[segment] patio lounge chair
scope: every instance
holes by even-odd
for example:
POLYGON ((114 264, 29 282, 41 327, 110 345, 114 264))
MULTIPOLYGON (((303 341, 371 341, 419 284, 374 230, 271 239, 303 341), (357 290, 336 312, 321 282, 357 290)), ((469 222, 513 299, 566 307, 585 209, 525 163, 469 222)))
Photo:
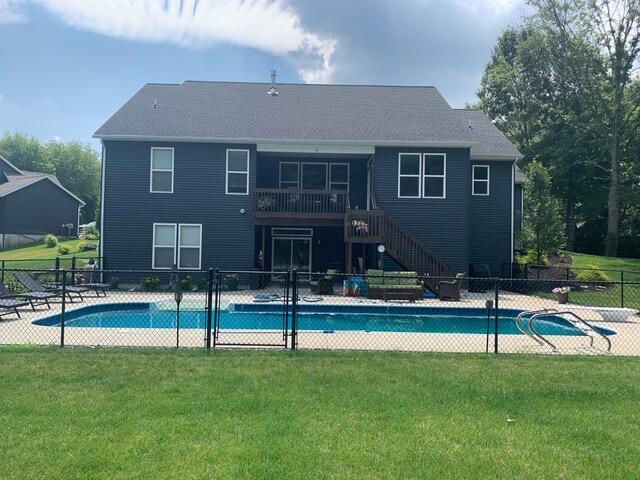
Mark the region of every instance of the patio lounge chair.
POLYGON ((407 300, 412 302, 422 299, 424 287, 418 283, 418 277, 417 272, 385 272, 381 270, 369 269, 367 273, 368 277, 368 282, 367 297, 373 299, 382 299, 386 301, 393 300, 407 300))
POLYGON ((50 310, 51 306, 49 301, 55 298, 59 298, 61 296, 52 292, 9 292, 4 284, 0 283, 0 298, 5 299, 15 299, 29 302, 33 310, 39 305, 46 305, 50 310))
POLYGON ((97 297, 101 296, 100 293, 105 297, 107 296, 106 290, 111 286, 106 283, 95 282, 94 276, 98 273, 95 265, 93 268, 89 267, 85 267, 85 269, 81 275, 81 283, 77 287, 83 287, 95 292, 97 297))
MULTIPOLYGON (((51 293, 52 291, 62 295, 62 286, 57 284, 52 284, 46 288, 38 282, 26 272, 12 272, 17 281, 21 283, 26 289, 33 293, 40 292, 46 292, 51 293)), ((85 293, 91 290, 84 287, 70 285, 65 287, 66 294, 70 302, 73 303, 74 296, 83 301, 82 293, 85 293)))
POLYGON ((443 281, 439 282, 437 287, 438 295, 438 299, 442 301, 460 301, 460 285, 464 274, 458 273, 453 281, 443 281))
POLYGON ((3 316, 15 313, 19 319, 20 315, 18 308, 25 306, 29 306, 30 304, 28 301, 20 300, 13 298, 0 298, 0 322, 3 316))
POLYGON ((336 279, 337 270, 333 269, 328 269, 324 276, 315 280, 310 280, 310 287, 311 293, 318 294, 334 294, 333 290, 336 279))

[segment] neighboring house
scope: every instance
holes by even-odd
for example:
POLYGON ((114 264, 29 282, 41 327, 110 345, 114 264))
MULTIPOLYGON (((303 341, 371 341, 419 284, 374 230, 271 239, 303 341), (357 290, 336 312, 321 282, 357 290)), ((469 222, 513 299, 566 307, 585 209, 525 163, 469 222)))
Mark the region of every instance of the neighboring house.
POLYGON ((354 269, 378 264, 377 246, 384 244, 387 268, 402 268, 437 275, 468 271, 470 263, 488 264, 495 273, 513 259, 514 217, 514 165, 520 154, 481 111, 451 109, 435 87, 239 83, 186 81, 182 84, 146 84, 94 134, 103 144, 102 254, 109 269, 138 269, 201 268, 321 271, 334 267, 354 269))
POLYGON ((0 250, 38 241, 48 233, 73 236, 77 235, 80 209, 85 203, 62 186, 55 175, 20 170, 0 155, 0 250))

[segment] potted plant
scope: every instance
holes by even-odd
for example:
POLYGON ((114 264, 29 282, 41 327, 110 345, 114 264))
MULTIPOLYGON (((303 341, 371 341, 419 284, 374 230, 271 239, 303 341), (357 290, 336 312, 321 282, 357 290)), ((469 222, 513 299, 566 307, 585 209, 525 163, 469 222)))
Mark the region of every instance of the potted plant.
POLYGON ((367 221, 362 220, 352 220, 352 225, 354 229, 357 234, 364 234, 364 235, 368 234, 368 230, 369 230, 367 221))
POLYGON ((565 286, 563 287, 558 287, 553 289, 552 292, 556 294, 557 296, 557 300, 559 304, 567 304, 570 290, 571 290, 570 287, 565 286))

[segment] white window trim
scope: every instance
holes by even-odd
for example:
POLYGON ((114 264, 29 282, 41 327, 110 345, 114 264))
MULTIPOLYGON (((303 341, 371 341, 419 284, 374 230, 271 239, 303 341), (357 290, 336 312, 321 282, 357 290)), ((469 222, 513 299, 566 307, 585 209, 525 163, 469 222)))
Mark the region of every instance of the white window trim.
POLYGON ((174 192, 174 172, 175 152, 173 147, 151 147, 150 152, 150 175, 149 182, 150 180, 149 189, 150 193, 161 193, 168 194, 174 192), (171 191, 157 191, 153 190, 153 172, 171 172, 171 191), (153 167, 153 154, 154 150, 171 150, 171 169, 159 169, 153 167))
POLYGON ((422 154, 415 152, 400 152, 398 155, 398 169, 397 190, 398 198, 420 198, 422 191, 422 167, 423 159, 422 154), (419 170, 417 174, 401 174, 401 160, 403 156, 417 156, 419 161, 419 170), (401 195, 401 177, 418 178, 418 191, 417 195, 401 195))
POLYGON ((202 248, 202 224, 197 224, 181 223, 177 225, 178 236, 177 249, 177 268, 183 270, 201 270, 202 248), (181 227, 199 227, 199 247, 198 245, 199 255, 198 264, 197 268, 191 267, 181 267, 180 257, 182 248, 197 248, 192 246, 188 246, 182 247, 181 242, 181 227))
POLYGON ((250 150, 246 149, 227 149, 226 152, 225 182, 225 194, 230 195, 249 195, 250 170, 250 150), (229 171, 229 152, 245 152, 247 155, 247 171, 229 171), (240 192, 229 192, 228 187, 229 173, 245 174, 247 175, 246 188, 244 193, 240 192))
POLYGON ((421 178, 421 182, 422 198, 429 199, 446 199, 446 191, 447 161, 447 157, 445 153, 440 153, 431 152, 423 154, 422 161, 421 170, 423 174, 421 178), (424 194, 423 187, 425 178, 443 178, 443 191, 441 196, 428 196, 424 194), (426 158, 430 156, 435 156, 443 158, 443 174, 441 175, 428 174, 424 173, 424 165, 426 162, 426 158))
POLYGON ((350 163, 342 162, 333 162, 329 164, 329 175, 328 184, 329 190, 332 190, 332 184, 338 184, 342 185, 346 184, 346 192, 348 193, 350 190, 350 163), (347 166, 347 182, 333 182, 331 178, 332 174, 332 170, 333 166, 347 166))
POLYGON ((328 174, 329 172, 327 163, 323 162, 301 162, 300 177, 300 189, 305 189, 303 184, 303 180, 304 176, 303 174, 305 165, 319 165, 324 167, 325 173, 325 183, 324 188, 319 189, 322 190, 327 190, 328 174))
POLYGON ((156 226, 170 226, 174 228, 173 255, 173 264, 176 265, 176 234, 177 224, 173 223, 153 223, 152 236, 152 269, 157 270, 171 270, 173 267, 156 267, 155 262, 155 248, 169 248, 169 246, 163 245, 155 245, 155 234, 156 226))
POLYGON ((490 165, 472 165, 472 196, 490 196, 490 165), (475 182, 485 182, 487 185, 487 193, 475 193, 475 182), (486 168, 487 172, 487 179, 476 179, 475 176, 476 168, 486 168))
MULTIPOLYGON (((282 165, 286 164, 295 165, 297 166, 297 177, 296 182, 297 186, 296 189, 300 189, 300 180, 301 182, 300 173, 301 169, 300 167, 300 163, 298 162, 280 162, 279 165, 279 188, 283 190, 282 184, 283 180, 282 179, 282 165)), ((292 183, 294 182, 286 181, 286 183, 292 183)))

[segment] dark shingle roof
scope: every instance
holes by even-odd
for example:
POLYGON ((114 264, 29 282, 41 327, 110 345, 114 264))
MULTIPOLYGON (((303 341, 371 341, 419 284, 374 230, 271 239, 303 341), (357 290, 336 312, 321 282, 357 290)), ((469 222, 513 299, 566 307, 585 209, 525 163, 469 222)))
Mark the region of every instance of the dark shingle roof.
POLYGON ((0 184, 0 198, 5 197, 21 189, 46 179, 52 182, 61 189, 75 199, 82 205, 86 203, 65 188, 64 188, 55 175, 37 172, 23 171, 19 174, 15 175, 6 174, 7 182, 0 184))
POLYGON ((389 144, 405 145, 416 144, 429 144, 471 146, 475 141, 482 145, 477 150, 492 152, 504 156, 515 156, 517 152, 504 136, 487 120, 490 128, 480 123, 477 131, 470 132, 467 121, 459 111, 451 108, 435 87, 407 86, 278 84, 279 95, 275 97, 267 94, 270 85, 266 83, 216 82, 186 81, 182 84, 147 84, 140 90, 103 125, 94 133, 97 138, 116 138, 139 137, 204 140, 362 143, 378 145, 389 144))
POLYGON ((455 111, 461 121, 466 127, 468 136, 475 142, 471 149, 471 154, 472 158, 483 158, 488 159, 498 157, 505 157, 514 159, 523 157, 515 147, 507 138, 491 121, 481 110, 473 109, 456 109, 455 111))
POLYGON ((526 177, 521 169, 516 165, 515 168, 514 183, 517 184, 524 184, 526 181, 526 177))

